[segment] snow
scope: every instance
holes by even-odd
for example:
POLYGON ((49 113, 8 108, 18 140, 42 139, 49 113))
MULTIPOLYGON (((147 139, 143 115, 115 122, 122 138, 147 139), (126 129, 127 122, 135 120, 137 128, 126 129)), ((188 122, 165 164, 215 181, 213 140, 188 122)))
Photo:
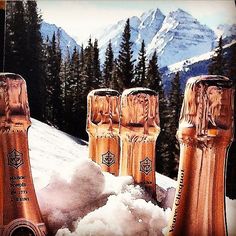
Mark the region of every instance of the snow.
MULTIPOLYGON (((32 119, 32 126, 29 130, 29 142, 32 171, 37 194, 42 214, 51 231, 58 236, 97 235, 109 236, 112 235, 118 236, 125 235, 129 236, 138 235, 148 235, 152 236, 161 235, 163 230, 167 225, 168 220, 170 216, 170 209, 165 210, 155 204, 141 187, 133 184, 133 178, 130 176, 116 177, 108 173, 102 172, 99 166, 87 158, 88 154, 87 143, 73 137, 36 120, 32 119)), ((164 208, 171 207, 177 183, 169 178, 160 174, 156 173, 158 188, 164 194, 165 202, 164 208)), ((229 232, 229 236, 235 235, 236 230, 233 221, 235 218, 236 201, 227 199, 227 212, 229 232)))
POLYGON ((147 48, 147 54, 150 58, 155 49, 159 56, 159 63, 160 67, 166 66, 182 60, 208 52, 212 50, 212 43, 215 39, 215 33, 210 29, 206 26, 201 24, 194 18, 188 13, 180 9, 171 12, 166 16, 161 28, 157 33, 152 40, 150 44, 147 48))
POLYGON ((47 35, 50 41, 51 40, 54 32, 57 37, 59 33, 60 45, 60 47, 62 51, 62 55, 64 59, 67 55, 69 49, 70 55, 72 55, 73 51, 74 48, 76 47, 78 51, 81 48, 72 37, 65 32, 65 30, 60 27, 56 26, 55 24, 51 24, 44 21, 43 21, 41 25, 41 29, 40 29, 42 36, 45 42, 47 39, 47 35))
MULTIPOLYGON (((168 66, 168 70, 171 72, 186 71, 187 71, 190 66, 195 63, 198 62, 210 59, 215 53, 215 50, 212 50, 212 51, 202 54, 199 56, 195 56, 182 61, 180 61, 176 63, 172 64, 168 66)), ((225 49, 229 47, 235 43, 236 43, 236 40, 231 40, 233 41, 228 44, 224 45, 223 48, 225 49)))
POLYGON ((232 35, 235 39, 236 35, 236 24, 231 25, 227 24, 220 24, 215 31, 218 38, 219 39, 221 35, 222 37, 222 39, 229 38, 227 37, 232 37, 232 35))
POLYGON ((29 145, 31 160, 31 164, 33 171, 34 182, 36 189, 44 188, 49 182, 50 178, 55 172, 59 172, 61 176, 67 179, 71 178, 71 172, 78 163, 80 158, 84 158, 88 156, 87 143, 77 140, 71 136, 45 124, 34 119, 32 119, 32 125, 29 129, 29 145))
POLYGON ((226 213, 227 219, 228 235, 231 236, 236 236, 236 226, 235 222, 236 216, 236 200, 232 200, 228 198, 226 198, 226 213))

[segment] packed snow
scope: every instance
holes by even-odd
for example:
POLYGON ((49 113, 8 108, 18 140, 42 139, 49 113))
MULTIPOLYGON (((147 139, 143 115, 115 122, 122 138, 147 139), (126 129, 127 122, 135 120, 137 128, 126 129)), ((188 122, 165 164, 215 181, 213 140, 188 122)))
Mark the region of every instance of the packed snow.
MULTIPOLYGON (((133 184, 133 178, 129 176, 116 177, 108 173, 102 172, 99 166, 95 163, 88 159, 88 152, 87 143, 71 136, 36 120, 32 119, 32 126, 29 130, 29 142, 32 172, 41 211, 50 231, 59 236, 96 235, 111 236, 109 235, 119 236, 148 235, 153 236, 162 235, 163 230, 167 225, 169 219, 177 182, 165 176, 156 173, 157 185, 157 196, 166 200, 162 202, 162 208, 157 205, 145 192, 140 186, 133 184)), ((227 199, 227 212, 229 231, 230 236, 234 236, 236 231, 233 222, 236 216, 236 201, 227 199)))

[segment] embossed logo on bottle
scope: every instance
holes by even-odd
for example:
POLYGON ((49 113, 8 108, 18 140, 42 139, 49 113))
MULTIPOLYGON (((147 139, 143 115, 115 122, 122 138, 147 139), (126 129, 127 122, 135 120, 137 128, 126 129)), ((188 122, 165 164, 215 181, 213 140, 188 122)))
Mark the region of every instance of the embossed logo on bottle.
POLYGON ((152 160, 150 160, 147 156, 144 160, 140 161, 140 171, 146 174, 147 176, 152 170, 152 160))
POLYGON ((8 156, 8 165, 15 168, 16 169, 17 169, 22 165, 24 164, 23 158, 23 154, 18 151, 14 149, 14 150, 9 153, 8 156))
POLYGON ((104 164, 108 166, 109 167, 115 163, 115 155, 113 154, 109 151, 108 152, 102 155, 102 164, 104 164))

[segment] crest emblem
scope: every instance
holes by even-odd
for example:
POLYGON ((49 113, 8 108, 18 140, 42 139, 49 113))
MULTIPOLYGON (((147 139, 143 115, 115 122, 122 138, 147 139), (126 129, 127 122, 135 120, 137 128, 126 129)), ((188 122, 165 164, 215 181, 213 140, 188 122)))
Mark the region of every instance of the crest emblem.
POLYGON ((8 165, 14 167, 16 169, 22 165, 24 164, 23 159, 23 154, 19 152, 14 149, 14 150, 9 153, 8 156, 8 165))
POLYGON ((115 155, 113 154, 109 151, 108 152, 102 155, 102 164, 104 164, 108 166, 109 167, 115 163, 115 155))
POLYGON ((152 162, 147 156, 144 160, 140 161, 140 171, 146 174, 147 176, 152 170, 152 162))

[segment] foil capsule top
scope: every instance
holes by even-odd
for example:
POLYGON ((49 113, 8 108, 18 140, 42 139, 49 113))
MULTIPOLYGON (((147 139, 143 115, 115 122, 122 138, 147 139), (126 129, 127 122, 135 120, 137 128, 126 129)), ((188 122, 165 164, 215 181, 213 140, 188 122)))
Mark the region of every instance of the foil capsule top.
POLYGON ((120 95, 118 91, 112 89, 105 88, 101 89, 96 89, 91 91, 88 95, 88 100, 87 98, 88 103, 87 122, 87 131, 94 136, 105 136, 110 135, 112 136, 114 132, 116 132, 119 125, 120 115, 120 95))
POLYGON ((137 131, 136 129, 144 128, 142 133, 147 135, 151 133, 155 133, 158 135, 160 131, 160 125, 158 105, 159 101, 158 98, 158 94, 154 91, 150 89, 146 88, 141 88, 137 87, 137 88, 126 89, 123 93, 121 99, 121 128, 125 127, 130 130, 137 131))
POLYGON ((184 99, 180 115, 179 132, 184 128, 194 128, 196 131, 196 136, 200 138, 201 137, 214 137, 219 135, 219 130, 232 132, 233 128, 233 111, 234 107, 233 100, 233 93, 234 95, 233 85, 232 81, 227 78, 227 77, 215 75, 206 75, 204 76, 199 76, 190 78, 187 82, 184 97, 184 99))
POLYGON ((7 129, 5 130, 14 129, 27 129, 31 125, 30 116, 26 84, 25 80, 19 75, 10 73, 0 73, 0 129, 7 129))

